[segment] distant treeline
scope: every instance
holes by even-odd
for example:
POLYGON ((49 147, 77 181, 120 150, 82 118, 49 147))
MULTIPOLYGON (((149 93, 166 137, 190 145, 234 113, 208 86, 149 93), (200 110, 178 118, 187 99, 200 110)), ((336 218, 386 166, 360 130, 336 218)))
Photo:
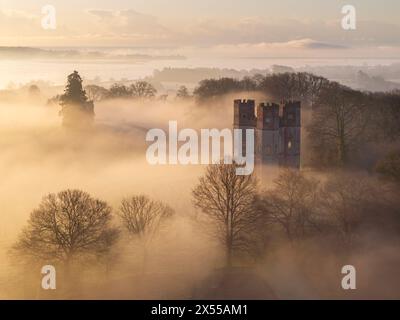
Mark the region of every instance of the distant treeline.
POLYGON ((263 76, 259 74, 251 77, 246 77, 240 80, 231 78, 209 79, 203 80, 194 91, 194 95, 198 102, 205 105, 213 105, 213 101, 226 94, 249 92, 259 92, 265 95, 270 100, 278 102, 285 100, 298 100, 302 102, 303 109, 311 111, 311 119, 305 123, 311 148, 313 166, 320 166, 343 165, 351 163, 359 163, 359 151, 364 149, 368 143, 397 142, 400 136, 400 91, 384 92, 371 92, 355 90, 322 77, 307 73, 281 73, 263 76))
POLYGON ((85 51, 87 50, 67 49, 68 48, 60 49, 50 49, 27 47, 0 47, 0 59, 22 59, 26 60, 37 59, 46 59, 55 60, 59 59, 76 60, 118 61, 122 62, 129 61, 148 61, 161 59, 164 60, 182 60, 186 57, 178 55, 165 55, 155 56, 144 54, 134 53, 120 54, 98 50, 93 50, 85 51))
MULTIPOLYGON (((184 99, 194 97, 200 107, 218 107, 220 98, 227 94, 238 94, 238 99, 244 92, 261 93, 268 100, 276 102, 287 100, 301 100, 303 110, 311 113, 310 117, 303 116, 302 124, 307 134, 307 151, 308 157, 306 165, 317 167, 354 165, 362 168, 372 169, 376 164, 381 168, 381 163, 377 164, 378 160, 384 161, 393 159, 393 154, 400 154, 400 149, 389 149, 378 155, 367 163, 362 158, 371 152, 367 149, 373 144, 389 144, 396 145, 400 137, 400 91, 396 90, 389 92, 374 92, 355 90, 341 84, 313 74, 301 72, 286 72, 263 75, 257 74, 240 79, 224 77, 216 79, 203 79, 194 90, 193 97, 185 86, 181 86, 177 92, 177 98, 184 99), (384 159, 385 154, 388 158, 384 159)), ((85 87, 85 94, 88 100, 95 102, 107 99, 121 98, 132 99, 152 99, 156 97, 157 91, 152 84, 146 81, 138 81, 128 86, 117 82, 108 89, 97 85, 89 85, 85 87)), ((49 102, 59 104, 61 96, 52 97, 49 102)), ((167 98, 166 94, 160 98, 167 98)))
MULTIPOLYGON (((400 89, 400 83, 395 79, 400 79, 400 64, 390 64, 392 65, 364 66, 352 66, 346 65, 324 66, 308 66, 297 68, 297 72, 306 72, 321 76, 330 79, 334 79, 355 89, 374 91, 388 91, 400 89)), ((244 77, 252 77, 258 74, 265 75, 269 74, 290 73, 296 72, 293 67, 282 65, 272 65, 271 68, 260 69, 242 70, 223 68, 165 68, 161 70, 155 70, 153 76, 146 78, 147 81, 157 83, 169 82, 174 83, 192 84, 195 85, 204 79, 211 79, 228 78, 241 79, 244 77)))
MULTIPOLYGON (((145 81, 138 81, 128 86, 123 84, 117 83, 113 84, 109 89, 98 85, 88 85, 84 88, 85 90, 85 94, 89 100, 93 102, 97 102, 102 100, 120 98, 154 98, 157 92, 157 91, 153 85, 145 81)), ((59 104, 61 99, 62 95, 57 95, 48 100, 49 105, 55 104, 59 104)))
MULTIPOLYGON (((206 78, 219 78, 226 77, 238 79, 242 78, 246 76, 253 76, 257 74, 265 74, 270 73, 270 69, 235 70, 237 69, 219 68, 165 68, 161 70, 155 70, 153 75, 150 79, 157 82, 172 82, 191 83, 195 84, 206 78)), ((278 66, 273 66, 274 71, 278 66)))

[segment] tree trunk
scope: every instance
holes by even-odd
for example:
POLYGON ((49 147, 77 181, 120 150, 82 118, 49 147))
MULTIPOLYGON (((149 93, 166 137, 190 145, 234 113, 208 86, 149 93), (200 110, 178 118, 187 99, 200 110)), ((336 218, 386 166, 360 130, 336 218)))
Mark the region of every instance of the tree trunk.
POLYGON ((226 235, 227 239, 226 240, 226 247, 227 245, 226 251, 227 249, 226 256, 226 266, 229 268, 233 267, 232 266, 232 253, 233 247, 232 249, 233 243, 233 241, 232 218, 228 208, 228 217, 226 235))
POLYGON ((143 246, 142 267, 141 273, 144 274, 146 273, 147 266, 148 254, 148 250, 146 240, 145 240, 143 244, 143 246))
POLYGON ((347 154, 345 142, 344 133, 341 133, 338 140, 338 158, 340 165, 344 166, 347 160, 347 154))

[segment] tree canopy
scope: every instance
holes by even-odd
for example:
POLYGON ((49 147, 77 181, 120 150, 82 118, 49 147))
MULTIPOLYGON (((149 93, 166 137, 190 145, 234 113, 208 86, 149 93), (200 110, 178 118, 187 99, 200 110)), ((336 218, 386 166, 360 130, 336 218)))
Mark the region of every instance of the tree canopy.
POLYGON ((199 182, 192 192, 193 200, 195 206, 200 209, 203 214, 199 219, 210 223, 209 228, 211 228, 214 237, 224 246, 226 254, 226 265, 231 267, 234 257, 241 253, 251 253, 256 247, 256 242, 258 235, 259 228, 263 228, 263 217, 257 209, 255 203, 257 192, 256 188, 257 183, 254 175, 236 175, 236 169, 239 164, 221 164, 209 165, 204 176, 199 179, 199 182))
POLYGON ((92 123, 94 118, 94 106, 93 101, 89 101, 86 94, 82 84, 82 79, 77 71, 75 71, 68 76, 67 84, 64 91, 64 94, 60 96, 59 102, 62 107, 60 113, 63 118, 63 124, 68 127, 85 127, 92 123))
POLYGON ((111 208, 106 202, 93 198, 88 194, 79 190, 66 190, 56 194, 50 194, 43 199, 39 206, 31 213, 28 224, 20 235, 18 241, 14 247, 15 252, 19 255, 41 261, 51 261, 60 262, 67 264, 80 259, 85 260, 96 258, 107 253, 115 242, 118 235, 117 229, 111 226, 111 208))

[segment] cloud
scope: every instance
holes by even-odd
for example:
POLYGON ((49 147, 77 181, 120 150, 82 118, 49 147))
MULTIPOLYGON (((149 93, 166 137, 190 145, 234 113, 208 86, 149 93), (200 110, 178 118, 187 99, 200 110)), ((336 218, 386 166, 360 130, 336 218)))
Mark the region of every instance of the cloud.
POLYGON ((25 34, 32 34, 35 30, 35 28, 37 32, 40 28, 40 21, 39 16, 32 15, 28 13, 22 11, 10 10, 0 10, 0 35, 4 35, 9 36, 25 34))
MULTIPOLYGON (((248 17, 235 20, 225 20, 207 19, 196 21, 182 29, 180 36, 182 41, 186 43, 191 41, 203 45, 235 44, 248 43, 288 43, 294 41, 299 41, 293 39, 300 39, 298 45, 308 49, 337 49, 348 47, 370 45, 400 45, 400 26, 391 24, 374 21, 358 21, 356 30, 352 31, 347 31, 342 29, 340 20, 332 20, 328 21, 316 20, 300 20, 294 19, 268 20, 258 17, 248 17)), ((297 46, 296 42, 292 44, 297 46)))
POLYGON ((114 13, 112 11, 102 10, 88 10, 87 12, 102 19, 109 19, 113 17, 114 17, 114 13))
POLYGON ((346 46, 318 41, 311 39, 300 39, 298 40, 294 40, 283 43, 277 44, 271 44, 272 46, 276 45, 277 46, 292 48, 314 49, 344 49, 349 48, 346 46))
POLYGON ((225 45, 232 44, 252 43, 256 44, 261 43, 278 43, 291 41, 294 39, 303 39, 307 38, 314 39, 323 39, 322 35, 330 34, 326 30, 330 28, 326 22, 310 21, 305 22, 293 19, 287 20, 267 20, 257 17, 247 17, 240 19, 231 21, 213 20, 202 20, 194 22, 193 24, 183 29, 184 41, 191 40, 204 45, 217 45, 221 44, 225 45))
POLYGON ((303 57, 317 55, 319 56, 337 54, 347 54, 347 49, 351 50, 351 47, 318 41, 306 38, 308 39, 299 39, 282 42, 270 42, 248 43, 228 44, 214 45, 201 48, 192 47, 188 48, 181 53, 187 56, 200 55, 210 55, 216 57, 244 57, 248 58, 275 57, 303 57))
POLYGON ((223 45, 219 46, 220 48, 229 47, 235 47, 245 49, 250 49, 259 50, 266 49, 264 50, 271 49, 345 49, 348 47, 341 45, 333 44, 322 42, 306 38, 308 39, 300 39, 292 40, 284 42, 273 42, 249 43, 245 43, 233 45, 223 45))
POLYGON ((71 37, 75 34, 58 20, 57 21, 57 26, 56 30, 46 30, 42 28, 41 21, 43 16, 23 11, 11 10, 0 10, 0 45, 7 46, 13 46, 44 45, 48 46, 53 44, 57 40, 64 41, 67 37, 71 37))
POLYGON ((40 25, 41 15, 18 11, 0 11, 0 45, 50 45, 117 46, 176 47, 219 48, 239 48, 246 55, 246 47, 253 52, 257 51, 262 53, 287 49, 296 50, 339 50, 358 47, 400 47, 400 26, 383 22, 358 20, 356 31, 346 31, 341 28, 340 20, 323 21, 319 20, 281 19, 266 19, 262 17, 245 17, 238 19, 223 17, 210 19, 206 17, 194 20, 187 20, 184 16, 176 18, 172 21, 167 19, 162 22, 157 17, 134 10, 106 10, 94 9, 77 11, 75 15, 61 15, 57 21, 57 29, 50 32, 43 30, 40 25))
POLYGON ((156 36, 160 33, 168 33, 168 29, 160 24, 155 17, 140 13, 134 10, 113 11, 103 10, 88 10, 87 12, 98 19, 97 27, 99 27, 103 30, 109 33, 129 35, 148 34, 152 34, 156 36))

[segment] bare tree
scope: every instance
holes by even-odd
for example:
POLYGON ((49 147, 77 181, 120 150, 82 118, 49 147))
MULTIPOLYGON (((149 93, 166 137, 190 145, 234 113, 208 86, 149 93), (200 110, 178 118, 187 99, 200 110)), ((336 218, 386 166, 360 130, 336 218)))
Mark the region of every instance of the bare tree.
POLYGON ((255 206, 255 202, 257 194, 257 184, 254 175, 237 175, 236 172, 238 165, 234 164, 223 164, 209 165, 204 176, 200 178, 199 183, 192 192, 193 196, 194 205, 201 210, 207 220, 213 228, 213 234, 224 246, 226 250, 226 260, 227 266, 231 266, 233 255, 238 252, 244 252, 249 253, 253 249, 254 239, 262 223, 262 216, 255 206))
POLYGON ((122 221, 124 227, 130 235, 140 240, 143 250, 143 270, 145 270, 147 259, 147 252, 149 244, 154 238, 157 233, 167 220, 172 217, 174 213, 173 209, 159 201, 155 201, 143 195, 133 196, 122 200, 118 215, 122 221))
POLYGON ((122 84, 116 83, 115 83, 110 87, 108 97, 111 98, 129 98, 131 95, 131 89, 126 86, 122 84))
POLYGON ((39 86, 35 84, 33 84, 29 86, 28 91, 30 97, 32 98, 36 98, 40 97, 41 92, 39 86))
POLYGON ((118 229, 111 227, 111 208, 104 202, 93 198, 88 194, 79 190, 67 190, 56 194, 50 194, 44 198, 38 208, 33 211, 28 222, 28 226, 24 229, 13 249, 18 255, 36 260, 49 262, 50 261, 60 262, 67 267, 70 263, 79 259, 87 260, 88 259, 99 258, 108 253, 118 237, 118 229))
POLYGON ((215 98, 219 96, 233 92, 237 92, 243 90, 240 80, 229 78, 223 77, 218 79, 205 79, 199 82, 199 84, 193 92, 194 95, 199 102, 204 101, 215 98))
POLYGON ((383 209, 382 203, 385 203, 383 193, 379 191, 373 183, 363 176, 340 173, 336 173, 333 177, 332 175, 325 184, 321 192, 322 209, 328 216, 342 244, 351 247, 356 239, 361 224, 367 220, 369 213, 376 213, 383 209))
POLYGON ((272 190, 267 190, 261 199, 261 204, 264 210, 269 213, 269 218, 272 223, 276 223, 282 227, 290 241, 303 238, 311 234, 318 229, 316 205, 318 196, 318 182, 314 179, 305 177, 301 172, 297 170, 285 169, 279 174, 278 178, 274 181, 275 186, 272 190))
POLYGON ((109 96, 110 93, 109 92, 106 88, 96 85, 87 85, 85 88, 85 89, 88 99, 94 102, 97 102, 104 99, 109 96))
POLYGON ((269 76, 265 77, 264 82, 263 80, 262 87, 264 91, 268 94, 272 96, 279 101, 281 101, 285 99, 290 100, 296 99, 298 95, 298 83, 294 73, 285 72, 285 73, 273 74, 269 76))
POLYGON ((131 85, 130 88, 133 97, 138 98, 153 98, 157 92, 157 90, 149 83, 145 81, 137 81, 137 82, 131 85))
POLYGON ((300 100, 304 104, 313 107, 317 98, 322 91, 329 82, 327 79, 309 73, 301 72, 296 73, 292 72, 287 72, 283 73, 279 73, 266 76, 260 83, 259 87, 269 95, 270 95, 279 101, 286 100, 300 100))
POLYGON ((328 85, 329 81, 325 78, 308 73, 298 73, 296 74, 298 86, 298 98, 307 105, 313 108, 319 96, 328 85))
POLYGON ((143 195, 133 196, 129 198, 123 199, 120 207, 119 214, 124 226, 131 235, 143 238, 151 238, 159 229, 165 220, 173 215, 173 209, 159 201, 154 201, 143 195))
POLYGON ((190 97, 189 91, 188 90, 186 86, 182 85, 182 87, 181 85, 177 91, 176 96, 179 99, 186 99, 190 97))
POLYGON ((395 151, 397 152, 392 152, 386 155, 383 159, 379 160, 375 167, 375 170, 385 178, 391 181, 398 183, 400 183, 400 151, 395 151))
POLYGON ((330 83, 321 93, 313 111, 312 121, 308 129, 312 142, 314 151, 319 159, 324 158, 324 153, 328 153, 327 157, 333 158, 341 165, 345 164, 348 160, 349 152, 357 149, 362 141, 366 138, 366 128, 369 118, 365 108, 366 102, 362 93, 342 86, 337 83, 330 83))

